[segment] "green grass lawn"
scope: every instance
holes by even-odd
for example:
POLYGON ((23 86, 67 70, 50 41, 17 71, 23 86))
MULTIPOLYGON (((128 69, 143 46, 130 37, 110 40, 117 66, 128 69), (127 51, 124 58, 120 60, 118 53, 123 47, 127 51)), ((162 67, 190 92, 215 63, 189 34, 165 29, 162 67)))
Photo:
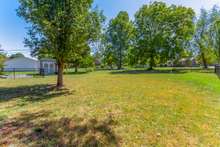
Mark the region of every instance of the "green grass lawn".
POLYGON ((0 79, 0 146, 4 145, 29 146, 63 146, 67 145, 74 146, 129 146, 178 147, 193 146, 209 147, 220 146, 220 81, 217 76, 211 73, 188 72, 168 73, 152 73, 129 71, 99 71, 83 74, 65 75, 65 85, 67 89, 58 92, 53 89, 56 82, 56 76, 51 76, 43 78, 20 79, 12 80, 0 79))

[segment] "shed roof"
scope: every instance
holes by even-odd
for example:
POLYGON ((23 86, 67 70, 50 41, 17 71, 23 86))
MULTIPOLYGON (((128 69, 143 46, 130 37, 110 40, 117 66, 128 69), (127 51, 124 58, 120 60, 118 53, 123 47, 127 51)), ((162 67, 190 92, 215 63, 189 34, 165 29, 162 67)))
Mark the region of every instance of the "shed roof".
POLYGON ((56 62, 56 60, 55 59, 47 58, 43 58, 39 60, 42 62, 56 62))

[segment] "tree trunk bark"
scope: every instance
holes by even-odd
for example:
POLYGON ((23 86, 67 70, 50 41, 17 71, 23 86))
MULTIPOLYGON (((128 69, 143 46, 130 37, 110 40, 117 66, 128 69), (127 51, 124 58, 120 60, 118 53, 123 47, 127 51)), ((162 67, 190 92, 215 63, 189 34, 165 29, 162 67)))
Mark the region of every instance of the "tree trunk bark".
POLYGON ((149 67, 148 71, 149 70, 153 70, 153 67, 155 63, 154 64, 154 59, 152 55, 150 58, 149 67))
POLYGON ((122 69, 122 57, 120 57, 119 65, 118 68, 119 70, 122 69))
POLYGON ((204 68, 204 69, 208 69, 207 61, 206 61, 204 53, 202 53, 201 56, 202 56, 202 60, 204 68))
POLYGON ((58 90, 62 88, 64 86, 63 81, 63 71, 64 67, 63 63, 59 62, 58 63, 58 69, 57 82, 57 88, 58 90))
POLYGON ((76 64, 75 69, 75 73, 79 72, 78 71, 78 66, 76 64))
POLYGON ((119 71, 122 67, 122 49, 120 47, 119 56, 119 60, 118 69, 119 71))
POLYGON ((112 71, 113 69, 113 65, 111 63, 110 68, 112 71))
POLYGON ((121 69, 121 65, 119 64, 117 69, 120 70, 121 69))

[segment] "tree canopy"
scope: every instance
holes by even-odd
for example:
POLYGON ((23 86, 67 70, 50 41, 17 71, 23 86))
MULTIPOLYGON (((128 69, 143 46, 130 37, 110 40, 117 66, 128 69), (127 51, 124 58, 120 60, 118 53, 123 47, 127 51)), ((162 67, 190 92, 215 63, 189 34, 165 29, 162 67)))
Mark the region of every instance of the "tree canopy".
POLYGON ((209 31, 210 35, 210 39, 212 47, 213 48, 218 59, 218 62, 220 62, 220 8, 216 6, 214 6, 211 11, 210 14, 210 26, 209 31))
POLYGON ((76 56, 80 56, 84 49, 88 49, 91 42, 97 39, 99 33, 101 28, 100 21, 101 20, 99 11, 96 10, 92 11, 92 4, 93 0, 33 0, 19 0, 20 6, 17 11, 19 16, 23 17, 30 26, 28 30, 28 35, 29 37, 25 39, 26 46, 30 47, 32 51, 32 55, 40 57, 45 56, 54 58, 57 60, 58 70, 57 87, 59 88, 63 86, 63 72, 64 64, 71 58, 75 58, 76 56))
POLYGON ((187 43, 191 38, 193 34, 194 28, 193 20, 195 15, 193 10, 191 8, 187 8, 180 6, 170 5, 172 6, 167 6, 166 3, 160 2, 155 2, 148 5, 144 5, 136 14, 135 17, 136 39, 136 44, 135 51, 132 51, 136 54, 135 59, 136 63, 142 64, 149 63, 149 68, 151 69, 161 60, 164 62, 170 60, 174 60, 180 56, 180 54, 184 49, 187 43))
POLYGON ((102 11, 92 7, 93 0, 35 0, 19 0, 20 6, 17 11, 19 16, 23 17, 29 24, 28 36, 25 40, 25 45, 31 48, 33 56, 37 56, 38 58, 49 57, 57 60, 58 70, 57 87, 63 87, 63 71, 64 65, 69 64, 76 69, 81 66, 85 67, 89 66, 93 66, 95 62, 101 65, 106 65, 112 68, 116 65, 118 69, 128 65, 148 65, 150 70, 157 65, 177 65, 184 58, 192 57, 202 62, 205 68, 210 64, 215 62, 217 57, 220 63, 220 9, 215 5, 211 11, 201 10, 200 18, 196 19, 194 10, 183 6, 173 5, 168 5, 163 2, 153 2, 143 6, 136 12, 133 22, 129 17, 128 13, 124 11, 119 12, 117 16, 109 21, 108 25, 104 26, 105 18, 102 11), (100 55, 93 58, 92 55, 100 55))
MULTIPOLYGON (((128 51, 131 48, 132 44, 132 38, 134 34, 134 28, 132 22, 130 21, 128 13, 124 11, 121 11, 116 17, 109 22, 105 36, 106 45, 107 45, 105 53, 106 54, 105 57, 108 62, 115 62, 115 65, 116 63, 118 69, 121 69, 127 57, 128 51)), ((113 63, 108 63, 111 64, 113 63)))
POLYGON ((196 49, 198 50, 197 52, 199 60, 203 63, 204 68, 208 68, 208 63, 210 59, 213 52, 212 53, 212 48, 210 42, 209 34, 210 20, 208 12, 204 9, 201 9, 201 13, 199 18, 196 23, 196 28, 194 36, 194 41, 195 45, 194 47, 195 51, 196 49))

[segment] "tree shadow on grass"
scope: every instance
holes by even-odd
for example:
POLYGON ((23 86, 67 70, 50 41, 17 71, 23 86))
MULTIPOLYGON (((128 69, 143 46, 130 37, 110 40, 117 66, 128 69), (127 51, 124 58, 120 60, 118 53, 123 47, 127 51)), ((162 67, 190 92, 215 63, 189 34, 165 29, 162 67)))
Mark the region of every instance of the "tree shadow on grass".
POLYGON ((187 72, 183 70, 118 70, 120 71, 115 71, 109 72, 112 74, 183 74, 187 72))
POLYGON ((163 69, 159 70, 161 69, 149 70, 121 70, 109 72, 112 74, 183 74, 191 72, 206 73, 212 73, 213 75, 214 71, 213 69, 198 69, 184 68, 180 69, 182 68, 175 68, 173 69, 163 69))
POLYGON ((67 89, 65 89, 57 91, 55 85, 42 84, 40 85, 22 86, 14 87, 0 87, 0 102, 4 102, 15 98, 19 98, 25 101, 31 102, 42 101, 55 97, 63 95, 68 95, 73 93, 73 92, 67 89))
POLYGON ((6 121, 1 125, 0 123, 0 138, 2 138, 0 141, 0 147, 1 145, 5 146, 13 144, 32 146, 59 146, 57 147, 68 146, 96 147, 103 146, 119 146, 119 138, 112 129, 113 126, 117 124, 111 116, 110 116, 103 120, 90 119, 90 120, 79 118, 72 119, 67 117, 58 119, 52 119, 48 120, 49 116, 50 116, 50 112, 41 111, 36 113, 24 113, 19 116, 6 121))
POLYGON ((78 72, 66 72, 63 74, 68 75, 81 75, 91 73, 88 71, 80 71, 78 72))

